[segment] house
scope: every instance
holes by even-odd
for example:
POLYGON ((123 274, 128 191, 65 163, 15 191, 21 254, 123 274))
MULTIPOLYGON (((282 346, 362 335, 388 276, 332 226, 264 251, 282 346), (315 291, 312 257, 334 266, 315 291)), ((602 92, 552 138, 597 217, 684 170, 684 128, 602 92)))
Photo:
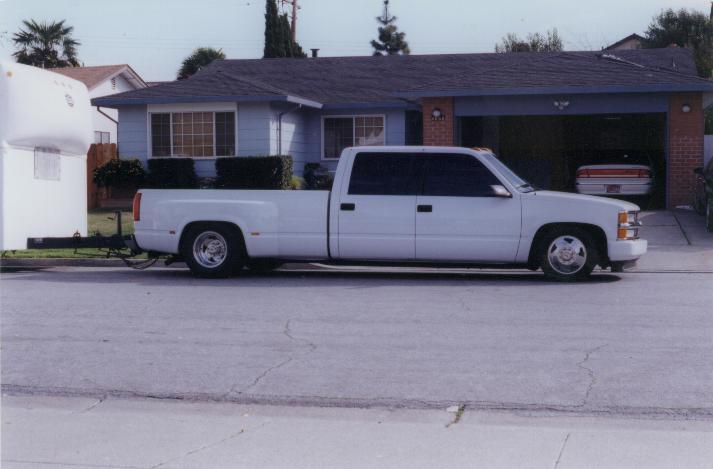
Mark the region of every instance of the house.
POLYGON ((578 163, 605 151, 636 151, 648 153, 658 172, 661 205, 673 206, 690 203, 694 181, 692 170, 703 160, 703 107, 713 100, 713 83, 698 77, 691 52, 682 48, 590 52, 422 55, 379 57, 235 60, 216 61, 189 79, 93 99, 94 106, 112 107, 119 111, 119 144, 122 157, 155 158, 194 158, 199 176, 213 176, 215 157, 290 154, 294 159, 296 173, 301 173, 305 163, 319 163, 334 171, 342 148, 358 145, 401 145, 408 144, 479 146, 491 147, 511 167, 545 188, 572 190, 574 172, 578 163))
POLYGON ((634 33, 606 47, 605 50, 612 51, 641 49, 645 40, 646 39, 638 34, 634 33))
MULTIPOLYGON (((83 82, 89 90, 90 98, 100 97, 144 88, 148 85, 128 64, 115 65, 57 68, 51 70, 55 72, 83 82)), ((98 106, 93 110, 92 116, 94 129, 94 143, 116 143, 118 114, 117 109, 103 109, 98 106)))

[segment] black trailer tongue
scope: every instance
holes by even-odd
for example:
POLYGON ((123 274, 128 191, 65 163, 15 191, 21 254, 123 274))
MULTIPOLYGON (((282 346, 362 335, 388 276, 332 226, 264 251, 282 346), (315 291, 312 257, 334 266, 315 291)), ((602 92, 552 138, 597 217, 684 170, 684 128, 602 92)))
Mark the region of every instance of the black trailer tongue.
POLYGON ((122 214, 119 210, 115 212, 116 227, 116 233, 106 236, 97 233, 91 236, 83 237, 77 232, 72 237, 61 237, 27 238, 27 249, 72 249, 76 251, 80 249, 94 249, 107 250, 101 255, 92 257, 117 258, 122 259, 128 267, 143 269, 152 266, 160 257, 155 253, 149 253, 149 259, 136 262, 128 260, 144 252, 138 246, 133 235, 123 235, 122 228, 122 214), (128 249, 129 253, 123 252, 128 249))

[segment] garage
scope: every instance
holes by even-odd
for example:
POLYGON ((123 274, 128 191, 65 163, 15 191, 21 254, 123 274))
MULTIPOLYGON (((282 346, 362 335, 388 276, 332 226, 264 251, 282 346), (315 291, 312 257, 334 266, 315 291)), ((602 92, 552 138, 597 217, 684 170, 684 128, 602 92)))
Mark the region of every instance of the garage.
POLYGON ((621 113, 586 115, 494 116, 463 116, 458 119, 456 132, 459 146, 491 148, 516 172, 537 186, 546 189, 575 192, 577 169, 585 165, 611 164, 642 165, 650 168, 653 179, 653 190, 649 196, 627 196, 616 193, 618 186, 612 186, 612 196, 630 199, 649 209, 665 207, 666 201, 666 112, 654 113, 621 113))
POLYGON ((427 145, 456 145, 491 148, 516 171, 536 185, 547 189, 582 192, 631 199, 645 208, 673 208, 692 205, 696 174, 692 171, 703 163, 704 108, 713 105, 713 83, 698 76, 691 51, 677 48, 626 51, 499 54, 474 59, 472 72, 449 76, 398 94, 401 98, 418 100, 423 112, 423 142, 427 145), (579 168, 583 165, 627 163, 628 168, 579 168), (628 179, 633 181, 604 181, 605 177, 628 179), (644 192, 648 197, 634 196, 644 192))

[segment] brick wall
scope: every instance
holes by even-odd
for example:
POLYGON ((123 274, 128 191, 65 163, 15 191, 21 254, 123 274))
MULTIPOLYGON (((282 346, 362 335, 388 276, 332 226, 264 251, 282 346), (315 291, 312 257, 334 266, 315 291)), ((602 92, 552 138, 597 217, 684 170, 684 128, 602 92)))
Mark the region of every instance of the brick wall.
POLYGON ((683 93, 669 96, 668 131, 668 161, 667 204, 668 208, 673 208, 679 205, 688 205, 692 204, 695 179, 692 169, 702 166, 704 149, 704 127, 702 93, 683 93), (683 105, 689 105, 692 110, 686 114, 682 111, 683 105))
POLYGON ((454 98, 422 98, 423 122, 423 144, 426 146, 455 146, 455 129, 454 102, 454 98), (445 119, 441 120, 432 120, 432 111, 436 108, 440 109, 445 119))

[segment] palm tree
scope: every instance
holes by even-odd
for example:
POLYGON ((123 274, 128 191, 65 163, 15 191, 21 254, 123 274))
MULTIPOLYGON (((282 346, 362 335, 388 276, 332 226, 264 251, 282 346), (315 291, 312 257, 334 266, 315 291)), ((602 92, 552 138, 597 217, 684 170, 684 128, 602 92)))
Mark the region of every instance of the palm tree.
POLYGON ((57 22, 43 22, 39 23, 32 19, 28 20, 23 20, 24 28, 13 35, 13 41, 17 49, 13 55, 19 63, 46 68, 76 66, 80 65, 77 55, 77 47, 81 44, 72 38, 71 34, 73 30, 73 26, 65 26, 65 20, 57 22))
POLYGON ((201 47, 194 50, 192 54, 183 61, 177 76, 178 80, 186 79, 196 73, 209 64, 214 60, 225 60, 225 55, 221 49, 215 49, 207 47, 201 47))

